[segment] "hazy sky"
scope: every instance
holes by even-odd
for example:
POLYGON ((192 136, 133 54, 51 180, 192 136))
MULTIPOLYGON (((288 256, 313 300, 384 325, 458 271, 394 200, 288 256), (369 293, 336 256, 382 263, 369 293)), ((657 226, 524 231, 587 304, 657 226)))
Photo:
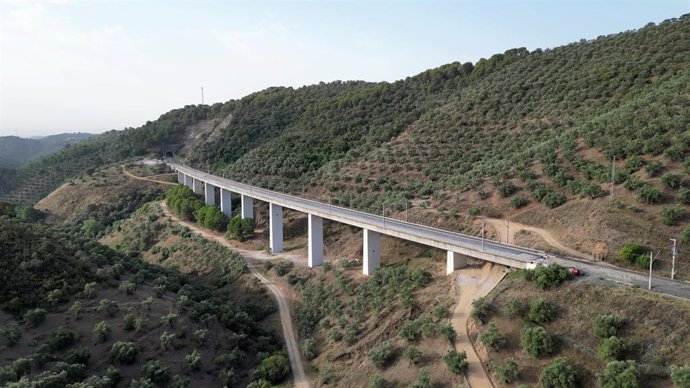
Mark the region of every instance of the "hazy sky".
POLYGON ((516 47, 548 48, 587 38, 633 29, 690 12, 690 0, 604 1, 356 1, 277 1, 41 1, 0 0, 0 135, 32 136, 75 131, 97 132, 140 125, 169 110, 201 102, 200 87, 204 87, 206 103, 223 102, 272 86, 298 86, 324 81, 359 79, 370 81, 395 80, 453 61, 473 61, 516 47))

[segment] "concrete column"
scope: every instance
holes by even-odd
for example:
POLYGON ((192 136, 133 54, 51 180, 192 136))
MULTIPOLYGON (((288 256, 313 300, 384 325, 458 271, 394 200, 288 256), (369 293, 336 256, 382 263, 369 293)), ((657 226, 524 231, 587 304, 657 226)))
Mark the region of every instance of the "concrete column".
POLYGON ((467 256, 451 251, 447 251, 447 275, 453 273, 455 269, 461 268, 467 266, 467 256))
POLYGON ((253 219, 253 198, 249 197, 245 195, 241 195, 241 217, 244 218, 248 218, 253 219))
POLYGON ((269 206, 270 220, 269 222, 270 226, 270 232, 269 239, 271 251, 273 253, 278 253, 283 251, 283 210, 282 206, 276 205, 270 202, 269 206))
POLYGON ((215 186, 212 185, 208 183, 205 183, 205 203, 209 205, 215 205, 216 201, 215 196, 215 186))
POLYGON ((311 267, 319 266, 323 264, 323 254, 324 250, 323 245, 323 218, 310 214, 308 216, 308 266, 311 267))
POLYGON ((184 184, 191 189, 193 189, 193 179, 191 176, 185 175, 184 176, 184 184))
POLYGON ((380 267, 380 233, 365 229, 363 231, 363 272, 366 276, 372 274, 376 269, 380 267))
POLYGON ((220 206, 222 213, 224 213, 227 217, 232 218, 231 199, 231 192, 222 188, 220 188, 220 206))
POLYGON ((177 173, 178 179, 178 183, 180 184, 184 184, 185 182, 185 177, 183 173, 179 171, 177 173))
POLYGON ((193 178, 193 189, 194 193, 198 195, 202 195, 204 194, 203 181, 199 180, 200 179, 193 178))

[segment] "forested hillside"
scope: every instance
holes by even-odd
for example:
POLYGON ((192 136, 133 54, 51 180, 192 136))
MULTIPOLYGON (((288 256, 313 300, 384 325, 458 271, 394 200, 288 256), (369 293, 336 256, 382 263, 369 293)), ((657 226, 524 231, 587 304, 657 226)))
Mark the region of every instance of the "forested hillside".
POLYGON ((42 156, 52 153, 70 144, 89 138, 93 134, 81 133, 65 133, 63 134, 53 135, 35 139, 29 138, 22 138, 15 136, 6 136, 0 137, 0 168, 16 168, 42 156))

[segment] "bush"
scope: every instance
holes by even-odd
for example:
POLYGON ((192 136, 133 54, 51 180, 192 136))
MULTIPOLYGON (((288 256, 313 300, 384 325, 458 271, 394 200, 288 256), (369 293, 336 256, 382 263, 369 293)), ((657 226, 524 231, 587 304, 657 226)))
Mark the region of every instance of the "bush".
POLYGON ((595 335, 599 338, 608 338, 612 336, 616 336, 623 323, 622 319, 616 314, 611 314, 609 315, 600 315, 595 318, 594 326, 595 328, 595 335))
POLYGON ((65 361, 70 364, 79 364, 88 365, 90 360, 91 354, 88 348, 82 347, 78 347, 80 348, 70 350, 67 355, 65 361))
POLYGON ((164 350, 168 350, 173 348, 174 346, 174 340, 175 336, 176 335, 165 332, 164 331, 159 338, 160 340, 161 346, 164 350))
POLYGON ((0 329, 0 336, 4 337, 9 347, 16 345, 21 337, 21 331, 16 324, 8 324, 0 329))
POLYGON ((541 386, 545 388, 573 388, 578 387, 577 376, 574 367, 569 364, 565 358, 559 357, 552 361, 540 374, 539 379, 541 386))
POLYGON ((435 306, 432 312, 432 315, 439 319, 443 319, 449 317, 450 313, 447 307, 443 305, 439 305, 435 306))
POLYGON ((649 255, 645 248, 640 245, 632 243, 627 243, 620 250, 618 255, 620 259, 627 261, 631 263, 636 264, 642 269, 648 268, 649 264, 649 255))
POLYGON ((431 383, 430 377, 428 372, 426 368, 421 368, 417 379, 412 385, 412 388, 432 388, 433 386, 431 383))
POLYGON ((419 326, 417 322, 413 320, 406 320, 401 326, 399 333, 399 336, 404 339, 411 342, 414 341, 419 333, 419 326))
POLYGON ((404 354, 407 359, 412 363, 414 364, 418 363, 421 359, 423 355, 422 351, 420 349, 415 346, 411 346, 405 350, 404 354))
POLYGON ((597 350, 598 356, 604 361, 611 361, 620 360, 627 348, 627 346, 625 342, 617 337, 611 335, 611 337, 604 339, 599 346, 597 350))
POLYGON ((511 181, 507 181, 498 185, 496 188, 500 196, 504 198, 509 196, 515 192, 517 188, 516 187, 511 181))
POLYGON ((195 349, 192 353, 187 354, 185 357, 185 361, 187 365, 188 370, 192 371, 196 371, 200 369, 202 362, 201 356, 199 352, 195 349))
POLYGON ((112 301, 108 299, 103 299, 99 302, 99 306, 95 309, 99 313, 104 313, 108 315, 109 317, 113 317, 118 311, 119 309, 119 305, 114 301, 112 301))
POLYGON ((453 345, 456 339, 457 335, 454 329, 451 325, 447 324, 443 324, 438 327, 439 332, 449 341, 450 345, 453 345))
POLYGON ((386 388, 388 385, 387 381, 381 376, 379 375, 375 375, 372 380, 370 387, 373 388, 386 388))
POLYGON ((494 321, 490 322, 486 331, 480 335, 480 339, 485 345, 494 349, 499 350, 505 346, 506 341, 504 337, 500 333, 494 321))
POLYGON ((254 220, 250 218, 241 218, 240 216, 236 216, 231 219, 228 225, 227 229, 228 231, 227 236, 232 239, 235 239, 241 241, 245 241, 254 237, 254 229, 255 227, 254 220))
POLYGON ((516 380, 519 373, 518 368, 518 364, 513 357, 505 359, 504 366, 496 366, 495 370, 499 380, 503 384, 510 384, 516 380))
POLYGON ((294 266, 292 262, 284 260, 279 260, 274 266, 275 271, 278 276, 283 276, 287 274, 291 271, 294 266))
POLYGON ((524 316, 526 312, 526 307, 524 303, 520 300, 515 298, 511 298, 506 304, 504 308, 504 311, 507 316, 512 319, 520 318, 524 316))
POLYGON ((476 320, 480 321, 483 325, 488 317, 489 307, 484 298, 478 298, 473 300, 472 304, 471 317, 476 320))
POLYGON ((318 357, 319 353, 318 347, 315 340, 312 338, 307 338, 309 339, 302 340, 300 348, 306 360, 310 361, 318 357))
POLYGON ((121 282, 118 288, 119 290, 124 292, 128 295, 132 295, 136 289, 138 285, 134 283, 129 281, 124 281, 122 282, 121 282))
POLYGON ((678 202, 679 202, 686 205, 690 205, 690 189, 684 187, 680 189, 678 193, 676 198, 678 202))
POLYGON ((24 320, 28 323, 30 327, 34 328, 38 326, 45 321, 46 317, 46 311, 41 308, 36 308, 26 312, 24 316, 24 320))
POLYGON ((653 177, 658 175, 663 169, 663 164, 658 161, 654 160, 651 161, 645 165, 645 170, 650 177, 653 177))
POLYGON ((552 209, 560 206, 567 201, 565 195, 559 192, 549 192, 542 198, 541 202, 547 207, 552 209))
POLYGON ((663 224, 671 226, 676 225, 677 221, 682 218, 685 212, 683 206, 678 205, 671 207, 663 207, 660 211, 661 220, 663 224))
POLYGON ((685 227, 681 232, 680 238, 682 242, 686 243, 690 243, 690 225, 689 225, 685 227))
POLYGON ((82 303, 80 301, 76 301, 69 307, 69 312, 74 316, 75 320, 77 320, 81 319, 82 314, 84 310, 82 303))
POLYGON ((536 323, 543 323, 550 322, 554 319, 555 315, 555 306, 543 298, 539 298, 534 300, 531 304, 529 314, 529 319, 536 323))
POLYGON ((450 349, 447 354, 443 356, 443 360, 451 371, 456 374, 463 374, 467 373, 468 365, 467 359, 466 352, 458 352, 454 349, 450 349))
POLYGON ((528 203, 528 199, 525 197, 521 195, 517 195, 513 197, 512 197, 510 201, 510 204, 512 208, 518 209, 523 207, 528 203))
POLYGON ((648 184, 641 186, 637 191, 638 199, 642 202, 648 204, 657 204, 661 202, 662 198, 662 193, 648 184))
POLYGON ((534 285, 541 290, 559 286, 565 281, 573 278, 568 269, 557 264, 552 263, 546 266, 539 266, 532 270, 528 270, 528 275, 534 285))
POLYGON ((148 360, 144 365, 142 369, 142 375, 150 379, 154 383, 160 385, 165 385, 171 380, 171 375, 170 368, 162 364, 157 360, 148 360))
POLYGON ((521 333, 521 342, 523 350, 528 354, 534 357, 540 357, 552 354, 555 350, 555 345, 551 336, 541 327, 535 326, 537 327, 524 327, 521 333))
POLYGON ((73 344, 75 340, 75 334, 71 331, 62 326, 61 326, 52 332, 52 338, 50 343, 50 347, 53 351, 65 349, 73 344))
POLYGON ((130 364, 134 362, 136 358, 138 352, 136 347, 134 343, 130 342, 118 341, 112 347, 110 352, 110 356, 112 360, 121 362, 126 364, 130 364))
POLYGON ((684 367, 678 366, 671 366, 671 378, 674 385, 679 388, 690 388, 690 366, 686 365, 684 367))
POLYGON ((682 183, 683 177, 681 174, 674 172, 669 172, 665 174, 661 177, 662 184, 663 183, 667 188, 672 189, 676 189, 680 188, 682 183))
POLYGON ((128 315, 127 313, 123 319, 123 325, 125 330, 127 331, 131 331, 135 329, 135 325, 136 319, 133 314, 129 313, 128 315))
POLYGON ((600 374, 598 374, 598 383, 601 388, 618 388, 622 387, 629 388, 638 388, 640 385, 640 373, 637 364, 633 361, 630 360, 626 361, 612 361, 608 363, 605 370, 600 374))
POLYGON ((110 327, 106 321, 101 321, 94 326, 93 332, 94 338, 98 344, 106 341, 109 336, 111 331, 110 327))
POLYGON ((282 352, 277 352, 263 359, 255 371, 255 376, 261 379, 264 379, 272 384, 276 384, 280 383, 290 376, 291 371, 288 359, 282 352))
POLYGON ((385 367, 394 357, 394 349, 392 345, 389 341, 383 341, 378 344, 371 349, 366 353, 367 356, 372 362, 376 367, 380 369, 385 367))

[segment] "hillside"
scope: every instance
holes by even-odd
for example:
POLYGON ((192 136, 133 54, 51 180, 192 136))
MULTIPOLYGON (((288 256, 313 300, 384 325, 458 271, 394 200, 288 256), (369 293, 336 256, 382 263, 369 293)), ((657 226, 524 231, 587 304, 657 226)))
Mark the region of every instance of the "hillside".
POLYGON ((84 133, 65 133, 38 138, 22 138, 15 136, 4 136, 0 137, 0 168, 4 168, 8 169, 20 167, 33 160, 54 152, 70 144, 75 143, 93 136, 92 134, 84 133))

